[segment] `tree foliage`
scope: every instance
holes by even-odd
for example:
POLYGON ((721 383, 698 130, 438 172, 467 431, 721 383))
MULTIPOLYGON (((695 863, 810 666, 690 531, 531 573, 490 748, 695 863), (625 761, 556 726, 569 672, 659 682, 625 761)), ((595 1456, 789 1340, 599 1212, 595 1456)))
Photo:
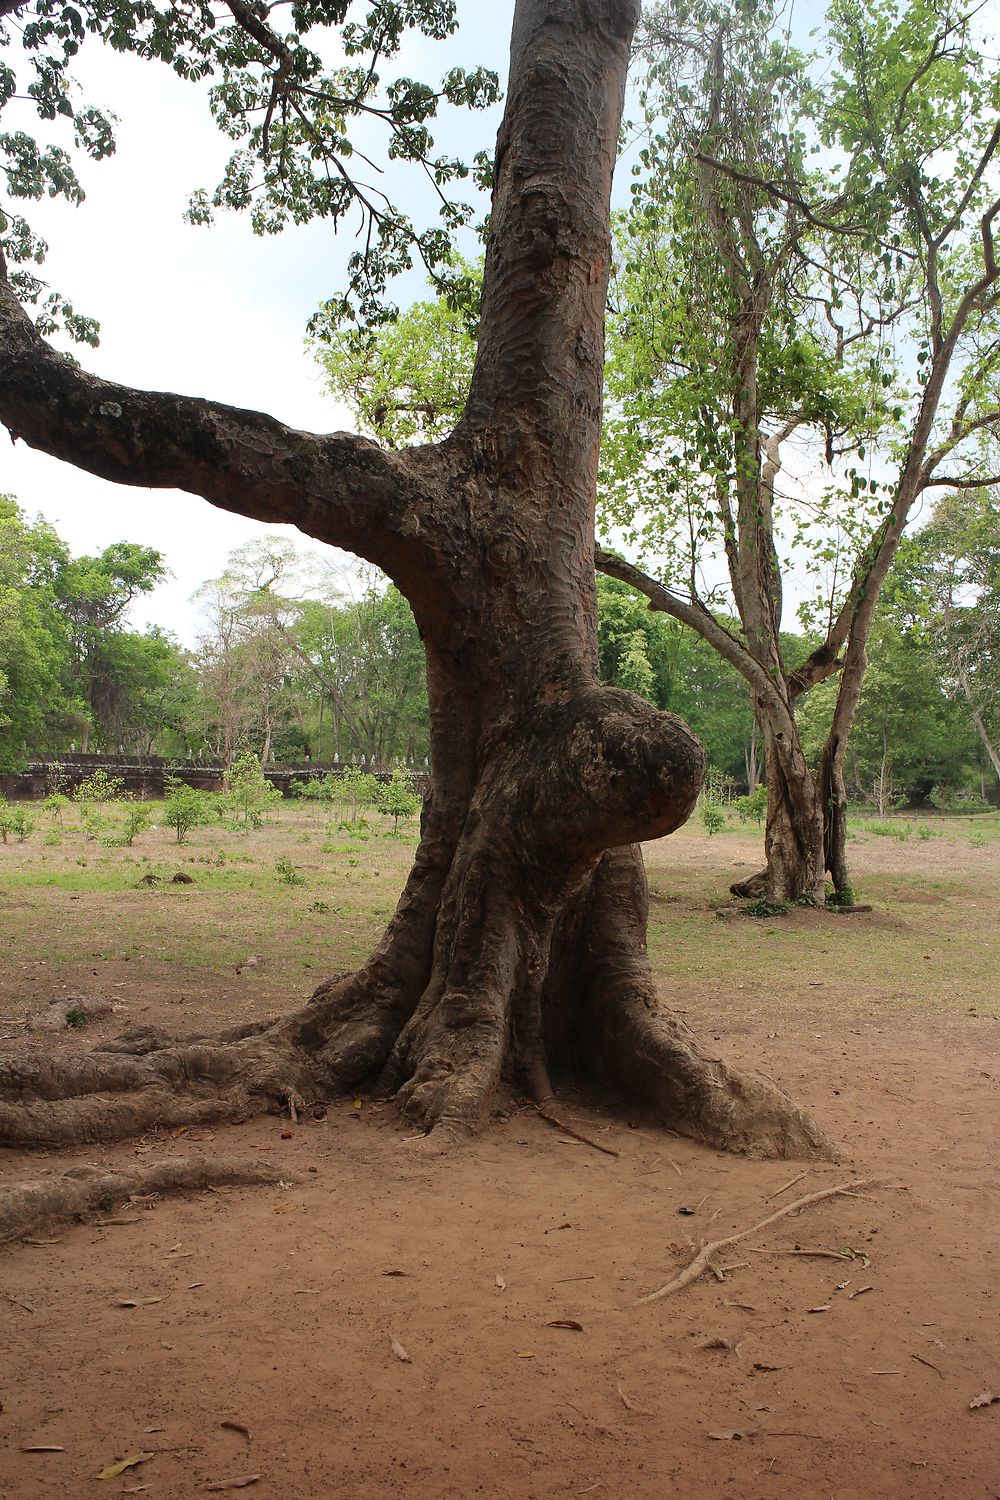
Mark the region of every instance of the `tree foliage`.
POLYGON ((61 327, 74 339, 96 344, 99 326, 39 277, 47 248, 20 209, 45 195, 82 202, 79 161, 108 158, 116 148, 114 115, 80 98, 73 71, 82 48, 100 44, 166 66, 185 81, 206 86, 210 115, 234 149, 215 188, 193 185, 188 219, 206 225, 218 210, 247 211, 257 234, 275 234, 288 224, 326 218, 336 225, 355 216, 360 226, 360 247, 350 257, 347 286, 316 315, 316 332, 336 329, 343 321, 390 322, 396 310, 384 294, 390 280, 418 260, 458 303, 466 293, 467 275, 450 261, 453 233, 473 220, 474 208, 452 193, 470 174, 479 186, 489 183, 489 162, 484 152, 471 164, 435 150, 433 125, 443 106, 482 109, 498 99, 497 75, 486 68, 453 68, 435 85, 395 72, 400 49, 411 32, 441 40, 457 27, 454 0, 375 0, 363 15, 350 0, 299 0, 273 15, 250 0, 230 0, 220 9, 203 2, 158 7, 141 0, 38 0, 25 18, 10 0, 0 3, 0 124, 0 169, 6 188, 0 203, 0 252, 11 267, 11 284, 46 335, 61 327), (411 164, 429 180, 438 203, 438 223, 418 225, 369 179, 369 144, 392 162, 411 164))
POLYGON ((875 605, 906 525, 926 491, 941 485, 985 486, 998 481, 996 372, 1000 351, 994 221, 1000 210, 1000 76, 980 48, 974 15, 913 0, 833 0, 817 58, 796 51, 773 7, 696 2, 658 6, 647 18, 643 99, 648 135, 620 232, 609 376, 612 405, 605 448, 603 518, 645 558, 654 578, 607 555, 600 565, 645 590, 656 605, 700 633, 749 683, 765 737, 771 798, 767 831, 769 899, 821 894, 825 864, 838 888, 849 889, 844 847, 844 757, 859 698, 875 605), (804 661, 788 660, 780 638, 787 572, 796 566, 813 580, 800 619, 816 639, 804 661), (818 757, 809 764, 795 723, 795 699, 836 674, 830 716, 818 757))

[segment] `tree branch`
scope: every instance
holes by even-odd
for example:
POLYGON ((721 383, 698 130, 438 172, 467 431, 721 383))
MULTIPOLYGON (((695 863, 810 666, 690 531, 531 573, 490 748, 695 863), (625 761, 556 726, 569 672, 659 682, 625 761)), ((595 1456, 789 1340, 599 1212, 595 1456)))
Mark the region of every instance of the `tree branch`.
POLYGON ((830 232, 847 236, 855 236, 865 232, 860 226, 841 225, 820 218, 809 206, 803 197, 784 188, 774 181, 744 171, 697 150, 695 160, 737 181, 756 186, 783 202, 799 210, 807 221, 815 227, 830 232))
POLYGON ((965 478, 948 475, 929 478, 923 488, 977 489, 989 487, 1000 483, 1000 474, 978 477, 965 478))
POLYGON ((630 563, 601 547, 595 546, 595 566, 598 571, 628 584, 647 598, 651 609, 666 613, 697 632, 746 679, 755 692, 777 710, 786 711, 779 692, 765 670, 751 655, 747 648, 698 600, 686 600, 677 595, 630 563))
POLYGON ((260 521, 290 523, 319 540, 350 549, 396 575, 425 564, 420 536, 442 504, 434 489, 437 472, 408 454, 386 452, 367 439, 345 433, 318 435, 297 431, 269 416, 197 398, 133 389, 91 375, 43 341, 6 282, 0 257, 0 421, 16 439, 109 481, 143 488, 177 488, 201 496, 220 508, 260 521))

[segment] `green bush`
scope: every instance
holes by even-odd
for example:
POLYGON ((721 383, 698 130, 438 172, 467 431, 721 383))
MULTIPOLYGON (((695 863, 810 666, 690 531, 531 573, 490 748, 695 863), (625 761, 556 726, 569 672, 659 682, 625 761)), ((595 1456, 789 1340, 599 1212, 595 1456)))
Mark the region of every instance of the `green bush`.
POLYGON ((745 824, 752 819, 760 826, 767 812, 768 796, 765 783, 759 783, 751 793, 735 798, 733 805, 738 814, 741 823, 745 824))
POLYGON ((226 790, 222 797, 223 807, 229 815, 235 827, 244 831, 260 828, 266 820, 269 810, 282 800, 281 792, 268 782, 256 757, 250 753, 245 753, 236 759, 229 771, 226 790))
POLYGON ((346 768, 341 777, 333 778, 331 789, 332 799, 338 810, 350 806, 350 825, 358 824, 360 812, 364 809, 378 806, 381 789, 376 777, 356 766, 346 768))
POLYGON ((34 821, 23 808, 13 806, 4 799, 0 799, 0 840, 6 845, 12 836, 19 844, 27 840, 34 828, 34 821))
POLYGON ((747 901, 744 909, 747 915, 760 919, 770 918, 787 915, 791 909, 791 902, 783 901, 773 904, 767 901, 766 895, 762 894, 747 901))
POLYGON ((136 801, 127 804, 123 826, 124 843, 130 847, 135 837, 148 829, 152 819, 152 811, 146 804, 136 801))
POLYGON ((724 809, 716 802, 704 794, 701 800, 701 820, 709 836, 716 834, 726 825, 726 814, 724 809))
POLYGON ((938 810, 965 813, 988 811, 991 806, 977 791, 967 788, 959 788, 937 785, 931 790, 929 802, 938 810))
POLYGON ((213 822, 216 809, 215 799, 210 795, 189 786, 172 777, 166 777, 165 782, 166 796, 163 812, 164 825, 175 829, 176 843, 181 844, 193 828, 213 822))
POLYGON ((79 804, 100 804, 121 799, 126 783, 123 778, 109 776, 105 770, 97 769, 78 783, 72 795, 79 804))
POLYGON ((107 814, 99 811, 96 804, 89 802, 84 802, 80 808, 80 820, 87 842, 97 842, 106 836, 111 826, 111 819, 107 814))
POLYGON ((421 799, 414 789, 412 777, 408 771, 397 767, 389 783, 381 785, 378 790, 378 804, 383 814, 394 817, 394 829, 398 829, 400 817, 412 817, 420 809, 421 799))

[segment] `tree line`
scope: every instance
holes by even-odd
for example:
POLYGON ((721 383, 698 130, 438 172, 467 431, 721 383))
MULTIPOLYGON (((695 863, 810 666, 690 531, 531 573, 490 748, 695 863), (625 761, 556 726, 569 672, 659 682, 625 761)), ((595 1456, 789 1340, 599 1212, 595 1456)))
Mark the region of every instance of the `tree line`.
MULTIPOLYGON (((282 539, 266 538, 234 551, 222 575, 205 583, 193 600, 204 621, 197 646, 189 650, 157 625, 138 632, 129 625, 129 607, 166 574, 166 562, 155 550, 120 541, 94 556, 73 558, 51 525, 27 518, 10 498, 0 500, 0 768, 13 770, 29 756, 56 756, 69 750, 210 757, 228 768, 245 752, 267 762, 332 761, 421 765, 428 754, 428 713, 421 642, 408 603, 394 586, 371 575, 356 599, 345 599, 320 562, 282 539)), ((1000 709, 996 667, 1000 622, 1000 520, 982 496, 957 493, 938 506, 933 522, 903 544, 870 638, 868 673, 847 757, 851 800, 872 802, 882 813, 896 805, 979 803, 994 780, 1000 709)), ((618 578, 598 579, 598 641, 602 679, 686 719, 705 746, 712 771, 734 789, 752 792, 764 779, 763 745, 745 681, 707 641, 649 605, 646 597, 618 578)), ((801 699, 797 715, 806 754, 818 757, 832 689, 822 684, 801 699)), ((781 652, 794 669, 815 647, 815 635, 782 633, 781 652)))

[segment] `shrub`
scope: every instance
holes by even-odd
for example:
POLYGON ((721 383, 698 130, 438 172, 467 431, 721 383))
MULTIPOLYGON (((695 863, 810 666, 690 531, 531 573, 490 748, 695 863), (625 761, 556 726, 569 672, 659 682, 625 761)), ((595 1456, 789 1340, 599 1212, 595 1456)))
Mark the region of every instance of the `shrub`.
POLYGON ((104 813, 100 812, 95 804, 85 801, 80 808, 80 820, 87 842, 95 842, 106 836, 111 825, 110 818, 104 813))
POLYGON ((409 773, 401 768, 396 768, 390 782, 379 787, 378 792, 378 804, 383 813, 394 818, 394 829, 398 829, 400 817, 412 817, 420 809, 421 799, 413 788, 412 778, 409 773))
POLYGON ((61 827, 63 813, 70 804, 69 798, 59 792, 53 792, 46 797, 42 804, 43 811, 52 816, 61 827))
POLYGON ((976 791, 966 788, 955 788, 937 784, 932 790, 929 799, 937 810, 967 813, 986 811, 990 809, 990 804, 976 791))
POLYGON ((767 901, 766 895, 763 893, 747 901, 744 909, 747 915, 760 919, 772 918, 787 915, 791 909, 791 903, 787 900, 772 904, 767 901))
POLYGON ((250 753, 246 753, 237 758, 230 769, 227 779, 227 788, 222 799, 223 805, 230 814, 236 826, 245 830, 260 828, 265 821, 269 809, 282 800, 280 791, 268 782, 256 757, 250 753))
POLYGON ((121 831, 121 837, 124 845, 131 846, 135 837, 144 832, 150 825, 152 816, 151 809, 145 804, 137 801, 133 801, 126 804, 125 815, 121 831))
POLYGON ((25 843, 36 825, 23 808, 13 806, 4 799, 0 799, 0 839, 6 845, 12 836, 18 843, 25 843))
POLYGON ((726 823, 726 815, 724 809, 716 802, 704 795, 701 800, 701 820, 710 837, 722 829, 726 823))
POLYGON ((120 799, 124 791, 125 783, 123 778, 109 776, 105 770, 97 769, 78 783, 73 793, 74 800, 82 804, 99 804, 120 799))
POLYGON ((206 824, 213 820, 214 802, 209 795, 189 786, 172 777, 164 779, 167 795, 164 804, 163 823, 175 830, 177 844, 183 843, 192 828, 206 824))
POLYGON ((380 801, 381 788, 375 776, 352 765, 336 780, 332 791, 333 799, 339 809, 349 803, 351 810, 350 824, 357 824, 360 810, 378 805, 380 801))
POLYGON ((744 824, 753 819, 759 826, 767 812, 768 795, 765 783, 759 783, 752 793, 736 798, 733 804, 738 814, 741 823, 744 824))

